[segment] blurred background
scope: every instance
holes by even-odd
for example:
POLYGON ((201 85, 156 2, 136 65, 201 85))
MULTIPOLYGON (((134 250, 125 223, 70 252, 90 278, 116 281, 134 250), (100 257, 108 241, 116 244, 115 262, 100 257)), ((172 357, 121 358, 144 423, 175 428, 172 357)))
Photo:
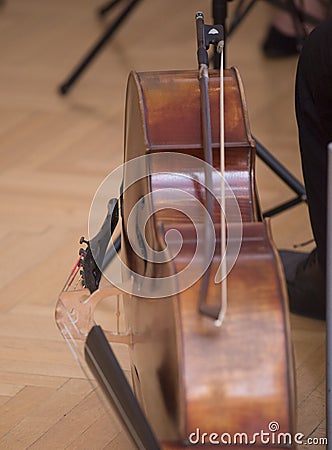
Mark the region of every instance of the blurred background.
MULTIPOLYGON (((92 388, 70 353, 54 323, 54 310, 56 299, 77 256, 80 235, 87 235, 88 212, 95 192, 102 181, 123 159, 124 104, 128 71, 196 69, 195 12, 204 11, 206 23, 211 23, 212 3, 206 0, 145 0, 140 3, 66 96, 59 96, 58 88, 81 58, 112 21, 112 13, 101 19, 95 14, 102 3, 97 0, 59 0, 55 2, 38 0, 6 0, 0 4, 0 178, 1 219, 0 224, 1 252, 0 293, 0 449, 127 448, 120 428, 113 430, 97 419, 101 413, 98 402, 91 401, 92 388)), ((244 85, 252 132, 297 178, 302 179, 294 107, 294 80, 298 56, 268 60, 262 52, 261 45, 275 12, 267 2, 259 1, 227 42, 227 66, 235 66, 239 69, 244 85)), ((324 322, 291 316, 292 334, 296 355, 298 431, 308 436, 325 436, 324 409, 324 322)), ((302 204, 272 218, 273 236, 278 248, 290 248, 312 238, 306 205, 302 204)), ((293 193, 257 158, 256 178, 263 211, 292 197, 293 193)), ((230 17, 238 1, 234 0, 228 4, 230 17)))

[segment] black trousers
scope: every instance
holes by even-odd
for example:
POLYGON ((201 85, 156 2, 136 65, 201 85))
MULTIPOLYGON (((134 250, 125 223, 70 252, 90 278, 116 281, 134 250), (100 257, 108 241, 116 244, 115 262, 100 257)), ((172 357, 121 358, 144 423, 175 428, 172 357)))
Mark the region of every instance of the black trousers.
POLYGON ((295 101, 303 172, 308 201, 309 212, 313 233, 317 245, 318 259, 321 266, 325 272, 326 260, 327 178, 327 144, 332 141, 332 17, 318 26, 306 39, 299 59, 296 78, 295 101))

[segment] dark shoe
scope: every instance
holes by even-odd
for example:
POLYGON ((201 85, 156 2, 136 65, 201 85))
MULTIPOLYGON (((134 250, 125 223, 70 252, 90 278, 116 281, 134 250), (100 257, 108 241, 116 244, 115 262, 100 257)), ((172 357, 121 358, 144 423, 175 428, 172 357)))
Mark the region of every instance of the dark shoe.
POLYGON ((326 312, 326 287, 324 274, 318 263, 317 252, 315 250, 309 254, 292 251, 282 250, 279 253, 283 264, 287 285, 290 310, 293 313, 321 320, 325 320, 326 312))
POLYGON ((262 48, 264 55, 268 57, 273 58, 292 56, 299 54, 300 49, 298 39, 295 37, 289 36, 282 33, 276 28, 272 25, 268 31, 268 32, 264 42, 262 48))

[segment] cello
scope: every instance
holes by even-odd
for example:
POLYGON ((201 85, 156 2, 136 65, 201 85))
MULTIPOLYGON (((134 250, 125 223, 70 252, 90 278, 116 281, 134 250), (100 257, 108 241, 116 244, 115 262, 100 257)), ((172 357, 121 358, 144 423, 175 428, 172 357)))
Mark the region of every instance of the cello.
POLYGON ((86 359, 105 390, 110 392, 106 376, 107 357, 112 358, 106 343, 119 342, 129 344, 132 382, 138 409, 132 420, 140 421, 137 429, 146 427, 149 445, 133 439, 139 448, 179 449, 193 446, 205 449, 214 448, 216 444, 234 446, 237 450, 246 447, 294 448, 294 367, 290 339, 287 297, 282 267, 271 236, 269 222, 262 221, 254 174, 255 144, 250 132, 244 90, 237 69, 223 70, 225 172, 221 177, 221 117, 219 72, 210 71, 209 90, 212 162, 206 167, 203 141, 200 83, 196 71, 133 72, 129 76, 126 97, 123 183, 117 204, 112 204, 105 222, 104 231, 90 242, 90 260, 87 252, 82 252, 74 273, 57 303, 56 321, 63 335, 69 330, 74 339, 85 339, 86 359), (107 243, 115 228, 119 216, 123 281, 114 288, 111 274, 103 270, 103 275, 111 281, 111 286, 101 288, 99 281, 91 288, 103 258, 92 247, 99 248, 106 238, 107 243), (93 316, 95 306, 105 296, 122 295, 127 326, 127 333, 103 331, 96 327, 93 316), (84 288, 79 293, 68 289, 76 272, 83 266, 84 288), (227 261, 227 308, 220 287, 225 280, 220 261, 227 261), (229 255, 224 256, 225 243, 223 243, 223 223, 227 221, 226 238, 229 255), (215 192, 209 207, 207 207, 207 191, 215 192), (105 345, 105 353, 98 362, 98 351, 105 345), (111 231, 105 231, 105 223, 112 223, 111 231), (224 188, 226 203, 220 200, 224 188))

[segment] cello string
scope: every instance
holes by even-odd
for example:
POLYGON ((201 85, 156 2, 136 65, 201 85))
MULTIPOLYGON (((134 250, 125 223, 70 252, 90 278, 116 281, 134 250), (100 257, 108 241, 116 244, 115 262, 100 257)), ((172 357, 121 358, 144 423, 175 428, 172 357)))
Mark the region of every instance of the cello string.
POLYGON ((224 47, 224 41, 219 41, 217 49, 220 54, 220 75, 219 77, 220 83, 220 154, 221 195, 220 201, 221 205, 221 251, 221 305, 218 317, 215 322, 216 326, 220 327, 224 320, 227 309, 227 279, 226 250, 226 215, 225 204, 226 206, 225 197, 225 153, 224 122, 224 75, 223 71, 224 61, 224 55, 223 51, 224 47))

